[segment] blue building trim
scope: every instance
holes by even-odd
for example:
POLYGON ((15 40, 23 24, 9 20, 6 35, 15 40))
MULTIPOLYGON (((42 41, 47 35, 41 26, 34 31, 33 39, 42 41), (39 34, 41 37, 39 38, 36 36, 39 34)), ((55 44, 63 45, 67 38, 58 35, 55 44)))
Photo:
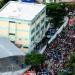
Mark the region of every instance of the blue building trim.
POLYGON ((26 2, 33 3, 36 1, 34 0, 21 0, 22 2, 26 2))

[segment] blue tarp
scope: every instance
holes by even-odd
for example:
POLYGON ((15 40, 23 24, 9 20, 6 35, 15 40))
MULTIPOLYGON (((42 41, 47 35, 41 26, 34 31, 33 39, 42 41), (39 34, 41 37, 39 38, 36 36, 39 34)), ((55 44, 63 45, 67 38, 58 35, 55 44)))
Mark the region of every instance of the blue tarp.
POLYGON ((26 2, 33 3, 36 1, 34 0, 21 0, 22 2, 26 2))

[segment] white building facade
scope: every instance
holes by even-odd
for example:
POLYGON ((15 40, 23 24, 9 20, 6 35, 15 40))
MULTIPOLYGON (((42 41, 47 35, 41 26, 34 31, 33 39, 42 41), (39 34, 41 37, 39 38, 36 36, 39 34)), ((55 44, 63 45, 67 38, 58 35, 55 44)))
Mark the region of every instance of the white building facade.
POLYGON ((49 3, 60 2, 63 0, 35 0, 39 2, 37 3, 46 3, 44 2, 49 3))
POLYGON ((0 14, 0 36, 6 37, 8 38, 13 42, 18 45, 21 45, 22 46, 21 49, 22 50, 25 52, 27 52, 32 51, 36 44, 36 43, 40 42, 45 35, 46 29, 47 31, 46 26, 47 28, 46 23, 46 9, 45 5, 41 4, 27 3, 12 1, 9 2, 1 9, 0 14))
POLYGON ((48 3, 52 3, 57 2, 55 3, 64 2, 75 2, 75 0, 36 0, 40 3, 46 3, 44 2, 48 3))

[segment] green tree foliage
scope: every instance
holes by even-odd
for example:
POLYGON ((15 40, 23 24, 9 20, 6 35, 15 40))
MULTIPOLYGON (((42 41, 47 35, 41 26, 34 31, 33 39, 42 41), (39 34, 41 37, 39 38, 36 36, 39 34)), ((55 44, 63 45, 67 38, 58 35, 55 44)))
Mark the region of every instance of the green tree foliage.
POLYGON ((36 68, 40 66, 42 62, 43 63, 45 60, 45 56, 41 54, 34 52, 31 53, 26 55, 25 60, 25 64, 34 66, 36 68))
POLYGON ((47 16, 53 19, 50 20, 50 23, 54 23, 53 24, 55 28, 57 27, 60 27, 62 25, 64 17, 66 14, 65 8, 65 4, 57 3, 48 3, 47 5, 46 3, 46 6, 47 16))
MULTIPOLYGON (((1 8, 9 1, 11 0, 0 0, 0 8, 1 8)), ((12 1, 16 1, 18 0, 14 0, 12 1)))
POLYGON ((75 8, 75 3, 65 3, 67 8, 70 10, 74 10, 75 8))

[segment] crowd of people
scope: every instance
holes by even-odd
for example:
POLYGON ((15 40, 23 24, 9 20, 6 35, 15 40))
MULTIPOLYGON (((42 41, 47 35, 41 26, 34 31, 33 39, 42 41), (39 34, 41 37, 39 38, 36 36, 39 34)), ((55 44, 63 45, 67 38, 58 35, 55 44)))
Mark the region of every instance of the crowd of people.
POLYGON ((74 25, 69 25, 69 23, 66 27, 66 29, 65 27, 61 33, 57 35, 56 39, 50 44, 48 44, 46 50, 44 52, 45 56, 46 56, 48 61, 49 61, 50 66, 48 66, 48 70, 51 74, 52 75, 57 75, 57 72, 60 71, 64 70, 64 65, 67 61, 68 62, 70 54, 70 53, 74 51, 75 45, 75 25, 73 24, 74 25))
POLYGON ((67 25, 62 31, 61 33, 57 35, 56 39, 54 39, 49 45, 48 43, 46 49, 43 54, 47 57, 46 58, 44 65, 40 67, 39 72, 38 70, 37 74, 34 75, 59 75, 57 74, 59 70, 60 71, 65 71, 65 65, 70 59, 70 54, 74 52, 75 52, 75 21, 73 17, 71 17, 73 16, 69 17, 69 21, 67 25))

